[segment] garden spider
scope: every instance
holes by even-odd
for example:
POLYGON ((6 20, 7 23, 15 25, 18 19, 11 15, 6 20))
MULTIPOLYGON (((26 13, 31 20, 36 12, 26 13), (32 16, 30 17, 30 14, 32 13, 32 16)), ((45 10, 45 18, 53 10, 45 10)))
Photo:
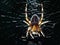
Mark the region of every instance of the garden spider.
POLYGON ((34 38, 35 37, 31 34, 35 34, 33 35, 37 34, 40 38, 40 32, 44 38, 45 36, 45 35, 42 30, 41 28, 41 24, 42 25, 49 22, 50 21, 46 21, 42 22, 43 18, 43 4, 40 4, 42 13, 41 14, 41 18, 37 17, 39 16, 35 14, 33 15, 32 16, 30 20, 29 21, 27 14, 27 5, 26 3, 25 11, 25 15, 26 21, 24 20, 23 22, 27 24, 29 26, 27 30, 26 37, 28 37, 29 33, 33 40, 34 38))

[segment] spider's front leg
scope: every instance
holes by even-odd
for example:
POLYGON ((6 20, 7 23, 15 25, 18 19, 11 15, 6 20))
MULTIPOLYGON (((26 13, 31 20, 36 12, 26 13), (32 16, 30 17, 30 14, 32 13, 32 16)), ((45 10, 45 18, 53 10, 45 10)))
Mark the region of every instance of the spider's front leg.
POLYGON ((27 24, 29 26, 31 22, 28 18, 27 13, 27 5, 26 3, 25 12, 25 17, 26 21, 24 20, 23 22, 27 24))
POLYGON ((30 23, 32 22, 28 19, 27 12, 27 5, 26 3, 25 12, 25 17, 27 22, 30 23))
POLYGON ((43 4, 41 4, 41 11, 42 11, 41 15, 41 19, 39 21, 39 26, 42 22, 43 18, 43 4))

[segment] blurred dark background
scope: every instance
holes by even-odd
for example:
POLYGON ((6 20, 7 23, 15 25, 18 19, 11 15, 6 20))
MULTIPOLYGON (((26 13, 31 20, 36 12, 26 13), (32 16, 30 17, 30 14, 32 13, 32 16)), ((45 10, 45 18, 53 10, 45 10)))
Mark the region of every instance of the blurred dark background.
MULTIPOLYGON (((24 25, 26 24, 23 24, 23 20, 25 19, 24 15, 25 11, 24 12, 26 1, 27 0, 0 0, 0 45, 6 44, 9 45, 26 45, 27 43, 28 42, 24 42, 20 40, 20 38, 23 34, 24 36, 26 31, 27 25, 25 28, 24 25)), ((52 36, 54 37, 52 38, 42 40, 44 41, 44 45, 60 45, 60 27, 59 29, 60 25, 60 1, 58 0, 40 0, 42 1, 38 0, 36 1, 40 2, 39 1, 44 3, 44 7, 46 19, 48 19, 56 23, 56 24, 52 30, 53 30, 54 34, 52 36)))

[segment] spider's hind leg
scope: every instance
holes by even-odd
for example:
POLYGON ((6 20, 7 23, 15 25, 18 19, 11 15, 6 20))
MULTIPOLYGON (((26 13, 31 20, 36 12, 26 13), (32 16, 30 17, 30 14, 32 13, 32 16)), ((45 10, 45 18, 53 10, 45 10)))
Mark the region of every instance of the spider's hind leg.
POLYGON ((45 36, 45 35, 41 30, 41 34, 43 35, 44 38, 45 36))
POLYGON ((29 26, 28 29, 26 33, 26 36, 27 38, 30 33, 31 28, 29 26))
POLYGON ((32 34, 31 32, 30 35, 32 38, 33 40, 34 38, 32 34))

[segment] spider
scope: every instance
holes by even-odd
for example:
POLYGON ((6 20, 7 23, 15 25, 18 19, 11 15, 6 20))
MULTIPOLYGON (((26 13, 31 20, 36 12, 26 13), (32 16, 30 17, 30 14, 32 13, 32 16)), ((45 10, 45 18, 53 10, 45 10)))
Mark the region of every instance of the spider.
POLYGON ((29 33, 33 40, 34 38, 33 33, 34 35, 37 34, 40 38, 41 34, 40 36, 41 33, 44 38, 45 36, 45 35, 42 30, 41 28, 41 24, 42 25, 49 22, 51 21, 44 21, 43 23, 42 19, 43 21, 43 4, 40 4, 42 13, 41 14, 41 18, 37 17, 39 16, 35 14, 33 15, 32 16, 30 20, 28 19, 27 10, 27 3, 25 9, 26 14, 25 12, 25 16, 26 22, 24 19, 23 22, 25 23, 29 26, 26 33, 26 37, 28 37, 29 33))

